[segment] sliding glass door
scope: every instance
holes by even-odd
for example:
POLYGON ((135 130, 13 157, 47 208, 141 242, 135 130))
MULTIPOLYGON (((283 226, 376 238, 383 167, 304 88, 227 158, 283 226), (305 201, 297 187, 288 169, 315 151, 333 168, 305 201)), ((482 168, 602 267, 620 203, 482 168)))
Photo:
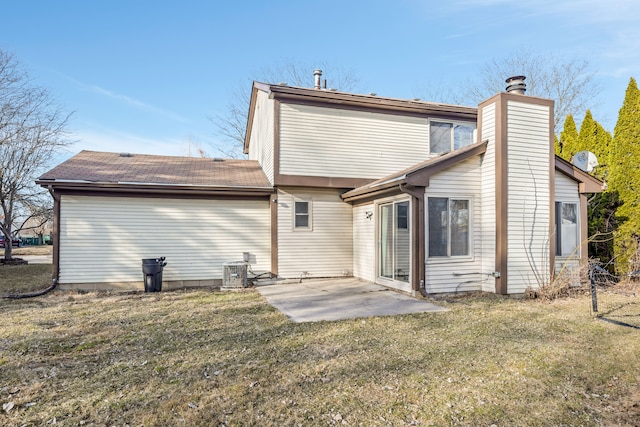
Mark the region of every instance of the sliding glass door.
POLYGON ((379 264, 378 273, 380 278, 406 283, 409 283, 410 277, 410 232, 409 201, 398 201, 379 205, 379 264))

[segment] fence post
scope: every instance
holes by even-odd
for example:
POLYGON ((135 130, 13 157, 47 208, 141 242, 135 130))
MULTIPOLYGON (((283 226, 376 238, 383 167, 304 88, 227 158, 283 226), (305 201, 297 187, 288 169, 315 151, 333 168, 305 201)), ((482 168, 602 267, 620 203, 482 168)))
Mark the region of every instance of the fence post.
POLYGON ((591 291, 592 307, 592 309, 594 313, 598 313, 596 285, 594 277, 594 268, 590 268, 589 274, 591 291))

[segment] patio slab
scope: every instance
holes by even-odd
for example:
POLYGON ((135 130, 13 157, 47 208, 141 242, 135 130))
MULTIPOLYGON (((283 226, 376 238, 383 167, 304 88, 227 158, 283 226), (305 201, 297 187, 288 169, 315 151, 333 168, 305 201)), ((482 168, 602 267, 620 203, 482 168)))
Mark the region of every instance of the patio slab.
POLYGON ((353 278, 344 279, 306 280, 301 283, 278 284, 261 286, 257 288, 260 293, 269 303, 295 322, 329 321, 356 318, 428 312, 440 312, 449 310, 426 301, 393 291, 385 287, 379 285, 353 278))

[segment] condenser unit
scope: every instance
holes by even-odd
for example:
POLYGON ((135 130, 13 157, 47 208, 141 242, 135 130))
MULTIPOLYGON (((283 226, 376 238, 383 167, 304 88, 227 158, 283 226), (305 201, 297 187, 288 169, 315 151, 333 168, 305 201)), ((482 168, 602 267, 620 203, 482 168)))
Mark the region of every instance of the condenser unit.
POLYGON ((223 288, 243 288, 247 286, 247 264, 244 262, 234 262, 230 263, 225 263, 223 266, 223 288))

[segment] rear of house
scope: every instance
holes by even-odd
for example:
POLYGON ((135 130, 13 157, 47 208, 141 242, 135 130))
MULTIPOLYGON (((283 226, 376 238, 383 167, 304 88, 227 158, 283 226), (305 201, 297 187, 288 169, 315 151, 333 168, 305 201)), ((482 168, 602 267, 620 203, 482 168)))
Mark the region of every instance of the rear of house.
POLYGON ((242 259, 242 253, 249 252, 252 271, 282 279, 354 276, 411 294, 474 291, 518 294, 547 282, 568 264, 574 270, 586 256, 586 194, 601 191, 602 183, 553 155, 553 102, 515 92, 500 93, 474 108, 255 82, 253 86, 245 143, 248 160, 197 159, 83 152, 44 175, 38 182, 52 191, 56 204, 54 264, 62 287, 141 289, 140 258, 166 256, 169 263, 163 278, 168 286, 220 285, 223 263, 242 259))

